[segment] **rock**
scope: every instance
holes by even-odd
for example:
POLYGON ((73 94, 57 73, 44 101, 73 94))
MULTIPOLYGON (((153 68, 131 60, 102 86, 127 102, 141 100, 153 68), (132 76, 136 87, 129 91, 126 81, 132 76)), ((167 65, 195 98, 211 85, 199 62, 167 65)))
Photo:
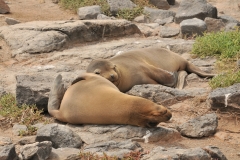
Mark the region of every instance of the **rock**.
POLYGON ((147 26, 151 28, 151 29, 155 29, 159 27, 159 24, 157 23, 149 23, 144 25, 147 26))
POLYGON ((78 15, 80 20, 96 19, 97 19, 98 14, 101 14, 101 7, 99 5, 96 5, 92 6, 88 6, 79 8, 77 12, 78 15))
POLYGON ((170 5, 175 5, 175 0, 167 0, 167 1, 169 4, 170 5))
POLYGON ((207 17, 217 18, 217 11, 216 7, 214 7, 210 4, 208 4, 206 0, 182 0, 179 7, 177 12, 176 14, 175 21, 176 23, 180 23, 184 20, 195 18, 197 18, 203 20, 207 17))
POLYGON ((12 139, 10 137, 6 137, 0 136, 0 146, 8 145, 12 144, 12 139))
POLYGON ((31 144, 35 143, 36 141, 35 142, 36 136, 28 136, 26 137, 22 137, 18 142, 18 144, 22 145, 31 144))
POLYGON ((133 142, 130 140, 128 140, 126 141, 117 142, 113 141, 101 142, 88 145, 84 147, 83 152, 87 152, 94 153, 98 155, 103 155, 103 153, 104 153, 109 156, 115 156, 119 158, 123 158, 124 155, 131 152, 132 151, 142 151, 142 147, 137 142, 133 142))
POLYGON ((156 23, 158 23, 160 25, 164 25, 170 23, 172 23, 174 19, 174 18, 175 17, 171 16, 170 17, 162 19, 157 19, 153 22, 156 23))
POLYGON ((18 157, 15 150, 15 146, 14 144, 10 144, 8 145, 0 146, 0 159, 3 160, 17 160, 18 158, 18 157))
POLYGON ((22 23, 10 26, 4 26, 0 27, 0 35, 7 43, 10 47, 14 57, 18 54, 25 53, 32 53, 30 54, 39 53, 44 53, 62 49, 67 46, 71 43, 76 43, 96 41, 105 38, 125 36, 136 34, 141 34, 137 26, 131 22, 124 20, 105 20, 101 21, 97 20, 70 20, 68 21, 37 21, 22 23), (15 40, 18 39, 18 41, 15 40))
POLYGON ((161 85, 147 84, 143 84, 145 85, 137 85, 135 86, 129 91, 126 93, 128 94, 145 98, 150 100, 156 103, 164 105, 172 105, 180 101, 186 100, 187 99, 192 98, 195 96, 205 94, 207 93, 207 90, 202 88, 194 90, 181 90, 168 87, 161 85))
POLYGON ((144 15, 142 15, 137 17, 132 21, 139 23, 149 23, 147 17, 144 15))
MULTIPOLYGON (((153 29, 152 27, 154 27, 154 26, 150 25, 152 24, 148 25, 145 23, 138 23, 137 25, 142 34, 146 37, 153 36, 157 36, 160 29, 160 27, 158 27, 153 29)), ((155 26, 156 27, 156 25, 160 26, 158 25, 160 24, 155 23, 155 26)))
POLYGON ((136 7, 136 3, 135 5, 131 0, 107 0, 108 3, 110 8, 110 11, 113 16, 116 15, 119 10, 128 9, 134 9, 132 8, 136 7))
POLYGON ((222 153, 218 147, 212 146, 207 146, 203 149, 207 152, 208 152, 208 153, 211 157, 212 159, 223 160, 227 160, 227 159, 223 153, 222 153))
POLYGON ((0 0, 0 14, 10 13, 8 12, 10 12, 10 8, 9 7, 5 2, 4 0, 0 0))
POLYGON ((206 17, 204 21, 206 23, 207 27, 207 31, 210 32, 216 32, 223 31, 225 26, 224 22, 220 19, 216 19, 208 17, 206 17))
POLYGON ((173 37, 178 35, 180 31, 179 30, 178 28, 169 27, 163 26, 165 27, 161 27, 160 34, 159 32, 160 37, 164 38, 168 38, 173 37))
POLYGON ((6 92, 3 87, 0 86, 0 97, 4 95, 5 93, 6 95, 6 92))
POLYGON ((98 20, 112 20, 117 18, 114 17, 110 17, 103 14, 98 14, 97 17, 98 20))
POLYGON ((44 160, 48 158, 51 152, 52 148, 52 142, 48 141, 43 141, 45 142, 37 142, 32 144, 24 145, 24 146, 20 148, 20 157, 22 157, 22 159, 29 159, 40 160, 44 160))
POLYGON ((218 118, 216 114, 215 113, 213 114, 208 114, 198 117, 197 117, 193 119, 188 121, 180 126, 177 127, 178 131, 182 134, 181 135, 188 137, 196 138, 207 137, 212 135, 215 133, 218 126, 218 118))
POLYGON ((159 9, 155 9, 147 7, 144 7, 144 14, 148 15, 149 19, 149 22, 153 22, 157 19, 164 19, 170 17, 175 17, 175 15, 176 13, 172 11, 163 10, 159 9))
POLYGON ((14 124, 13 128, 12 129, 13 134, 16 136, 22 135, 21 134, 21 132, 26 132, 28 130, 26 125, 24 125, 14 124))
POLYGON ((169 3, 165 0, 149 0, 149 2, 159 9, 161 9, 168 10, 170 7, 169 3))
POLYGON ((240 28, 240 23, 233 23, 229 22, 231 23, 227 23, 225 27, 225 31, 232 31, 237 29, 240 28))
POLYGON ((207 26, 205 22, 199 19, 195 18, 191 19, 183 20, 180 24, 180 28, 182 36, 191 36, 195 34, 199 35, 203 35, 203 32, 207 30, 207 26))
POLYGON ((21 22, 12 18, 7 17, 6 16, 5 21, 8 25, 14 25, 20 23, 21 23, 21 22))
POLYGON ((239 109, 240 103, 240 83, 237 83, 229 87, 223 88, 219 88, 215 89, 209 94, 208 99, 207 98, 208 103, 213 110, 217 110, 231 112, 235 112, 240 113, 240 107, 239 109))
POLYGON ((78 160, 79 158, 79 154, 80 150, 75 148, 60 148, 56 149, 52 148, 52 151, 49 157, 49 160, 78 160))
POLYGON ((51 141, 54 148, 62 148, 66 147, 73 148, 80 148, 83 144, 83 143, 80 137, 75 133, 67 127, 63 125, 53 123, 51 124, 45 125, 45 126, 40 128, 37 132, 37 134, 36 141, 40 142, 45 141, 51 141))
POLYGON ((219 19, 223 19, 221 20, 225 23, 235 23, 239 24, 240 22, 232 17, 227 15, 222 15, 218 16, 219 19))
POLYGON ((181 149, 177 148, 164 148, 160 146, 153 148, 151 152, 150 153, 143 156, 142 160, 149 160, 147 159, 156 160, 163 160, 172 159, 176 160, 180 159, 185 160, 211 160, 211 158, 208 154, 207 152, 200 148, 181 149))

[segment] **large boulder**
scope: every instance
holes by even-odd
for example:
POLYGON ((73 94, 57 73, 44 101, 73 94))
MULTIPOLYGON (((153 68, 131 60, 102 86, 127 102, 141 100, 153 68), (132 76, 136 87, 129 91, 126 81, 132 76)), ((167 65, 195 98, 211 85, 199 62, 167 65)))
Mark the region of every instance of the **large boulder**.
POLYGON ((112 15, 116 15, 119 10, 130 9, 134 9, 132 8, 136 7, 136 3, 135 5, 131 0, 107 0, 108 3, 110 8, 110 11, 112 15))
POLYGON ((168 10, 170 7, 169 3, 165 0, 149 0, 149 2, 159 9, 161 9, 168 10))
POLYGON ((199 35, 203 35, 204 31, 208 30, 207 29, 207 26, 205 22, 203 20, 196 18, 191 19, 183 20, 180 24, 180 28, 182 36, 188 36, 186 37, 191 36, 196 34, 199 35))
POLYGON ((10 13, 8 12, 10 12, 10 8, 9 7, 5 2, 4 0, 0 0, 0 14, 10 13))
POLYGON ((95 20, 78 20, 74 21, 52 21, 54 22, 46 21, 36 21, 24 23, 17 24, 10 26, 6 26, 0 27, 0 35, 7 43, 13 51, 13 55, 24 53, 44 53, 62 49, 67 46, 68 46, 69 42, 74 43, 88 42, 95 41, 102 39, 102 38, 128 36, 136 33, 141 34, 137 26, 129 21, 123 20, 101 20, 103 21, 95 20))
POLYGON ((208 98, 208 102, 210 106, 213 110, 218 110, 222 111, 235 112, 240 113, 240 82, 229 87, 223 88, 219 88, 215 89, 209 94, 208 98))
POLYGON ((83 143, 80 137, 70 129, 67 127, 66 126, 54 123, 43 126, 39 130, 38 128, 36 139, 36 141, 40 142, 47 141, 51 141, 52 143, 52 147, 57 148, 66 148, 64 147, 73 148, 80 148, 83 144, 83 143))
POLYGON ((93 5, 95 6, 90 6, 82 7, 78 9, 77 13, 79 17, 79 19, 83 20, 92 19, 97 19, 98 14, 101 14, 101 7, 98 5, 93 5))
POLYGON ((173 16, 171 17, 175 17, 175 15, 176 13, 172 11, 165 10, 159 9, 155 9, 147 7, 144 7, 144 14, 148 15, 149 19, 149 22, 153 22, 157 19, 163 19, 173 16))
POLYGON ((175 22, 177 23, 181 23, 182 21, 187 19, 198 18, 202 20, 203 20, 207 17, 217 18, 217 11, 216 7, 214 7, 205 0, 182 0, 179 7, 177 12, 176 13, 175 22))
POLYGON ((210 136, 214 134, 215 133, 218 126, 218 118, 216 114, 207 114, 202 116, 201 116, 190 120, 183 124, 179 126, 178 125, 178 129, 181 134, 182 135, 187 137, 198 138, 210 136))

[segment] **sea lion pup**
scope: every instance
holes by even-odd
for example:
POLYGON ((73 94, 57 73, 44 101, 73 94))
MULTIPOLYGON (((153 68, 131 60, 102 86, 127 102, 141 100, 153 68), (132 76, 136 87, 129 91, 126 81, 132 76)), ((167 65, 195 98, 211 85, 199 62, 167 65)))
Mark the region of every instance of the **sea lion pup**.
POLYGON ((60 121, 69 123, 74 124, 126 124, 144 127, 153 127, 157 125, 161 122, 167 121, 172 117, 171 113, 168 109, 161 105, 156 104, 149 100, 139 97, 128 95, 120 92, 116 86, 106 79, 102 77, 92 73, 82 73, 78 78, 74 80, 71 86, 65 91, 61 75, 58 75, 54 81, 49 97, 48 106, 48 111, 50 115, 54 117, 60 121))
POLYGON ((161 48, 157 47, 150 47, 141 49, 129 51, 113 57, 108 60, 100 59, 92 61, 88 66, 86 72, 98 74, 105 78, 109 80, 118 87, 121 92, 126 92, 131 89, 134 85, 147 84, 160 84, 171 87, 175 87, 181 89, 184 87, 184 83, 187 73, 194 73, 202 77, 212 77, 216 75, 203 72, 200 68, 199 68, 190 63, 179 55, 166 49, 161 48))

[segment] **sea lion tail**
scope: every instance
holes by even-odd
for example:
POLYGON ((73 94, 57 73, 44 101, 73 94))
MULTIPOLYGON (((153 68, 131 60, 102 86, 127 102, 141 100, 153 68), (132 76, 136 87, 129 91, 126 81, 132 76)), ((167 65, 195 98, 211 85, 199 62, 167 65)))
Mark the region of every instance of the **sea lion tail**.
POLYGON ((53 84, 50 91, 49 95, 48 106, 48 111, 51 116, 52 114, 52 116, 57 118, 59 113, 58 109, 59 109, 62 99, 66 90, 64 87, 64 85, 62 81, 62 76, 59 74, 55 79, 53 82, 53 84))
POLYGON ((215 74, 207 73, 201 70, 201 69, 194 65, 190 63, 188 63, 186 67, 187 71, 187 72, 194 73, 200 76, 201 77, 207 77, 211 78, 217 75, 215 74))

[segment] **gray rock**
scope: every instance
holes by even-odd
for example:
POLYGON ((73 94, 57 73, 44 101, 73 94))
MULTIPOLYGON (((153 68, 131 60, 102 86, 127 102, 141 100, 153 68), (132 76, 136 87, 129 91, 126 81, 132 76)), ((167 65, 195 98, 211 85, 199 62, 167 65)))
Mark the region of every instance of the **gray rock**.
POLYGON ((117 19, 114 17, 110 17, 103 14, 98 14, 97 17, 98 20, 108 20, 106 19, 110 20, 117 19))
POLYGON ((15 136, 19 136, 21 132, 26 132, 28 130, 26 125, 24 125, 14 124, 13 129, 12 127, 12 131, 15 136))
POLYGON ((138 85, 134 86, 131 90, 127 92, 128 94, 145 98, 150 100, 156 103, 164 105, 172 105, 180 101, 182 101, 193 97, 199 95, 203 95, 207 93, 208 93, 207 90, 202 88, 193 90, 181 90, 168 87, 161 85, 146 84, 144 85, 138 85))
POLYGON ((101 14, 101 7, 99 5, 96 5, 92 6, 88 6, 79 8, 77 12, 78 15, 80 20, 95 19, 97 19, 98 14, 101 14))
POLYGON ((180 28, 182 36, 190 36, 195 34, 199 35, 203 35, 203 32, 207 30, 207 26, 205 22, 204 21, 197 18, 195 18, 191 19, 183 20, 180 24, 180 28))
POLYGON ((0 146, 0 159, 3 160, 17 160, 18 158, 18 157, 15 150, 15 146, 14 144, 10 144, 8 145, 0 146))
POLYGON ((215 133, 218 126, 218 118, 216 114, 215 113, 213 114, 208 114, 198 117, 195 118, 190 120, 183 124, 177 127, 178 130, 183 136, 196 138, 207 137, 212 135, 215 133))
POLYGON ((54 148, 62 148, 66 147, 73 148, 80 148, 83 144, 83 143, 80 137, 66 126, 53 123, 54 124, 49 124, 42 127, 37 131, 37 134, 36 141, 40 142, 45 141, 51 141, 54 148))
POLYGON ((168 10, 170 7, 169 3, 165 0, 149 0, 149 2, 159 9, 161 9, 168 10))
POLYGON ((240 23, 239 21, 230 16, 226 15, 222 15, 218 16, 219 19, 223 19, 221 20, 225 23, 238 23, 236 24, 240 23))
POLYGON ((18 142, 18 144, 23 145, 35 143, 36 141, 35 142, 36 136, 28 136, 26 137, 22 137, 18 142))
POLYGON ((12 144, 12 139, 10 137, 6 137, 0 136, 0 146, 12 144))
POLYGON ((153 22, 160 24, 158 25, 164 25, 170 23, 172 23, 174 19, 173 15, 172 17, 171 15, 170 17, 162 19, 157 19, 153 22))
POLYGON ((149 160, 147 159, 156 160, 165 160, 169 159, 174 160, 180 160, 178 159, 185 160, 211 160, 211 158, 208 154, 207 152, 200 148, 181 149, 179 148, 164 148, 160 146, 153 148, 151 152, 150 153, 143 156, 142 160, 149 160))
POLYGON ((7 17, 6 16, 5 21, 8 25, 14 25, 20 23, 21 23, 21 22, 12 18, 7 17))
POLYGON ((236 28, 240 28, 240 23, 235 23, 229 22, 231 23, 227 23, 225 27, 225 31, 232 31, 238 29, 236 28))
POLYGON ((136 3, 135 5, 131 0, 107 0, 108 3, 110 8, 110 11, 112 15, 116 15, 119 10, 128 9, 134 9, 132 8, 136 7, 136 3))
POLYGON ((216 7, 214 7, 210 4, 208 4, 206 0, 182 0, 179 7, 177 12, 176 14, 175 21, 176 23, 180 23, 184 20, 188 19, 197 18, 203 20, 207 17, 217 18, 217 11, 216 7))
POLYGON ((152 24, 148 25, 145 23, 138 23, 137 25, 142 34, 146 37, 153 36, 157 36, 160 29, 160 28, 159 24, 156 23, 154 24, 155 26, 156 27, 157 24, 158 26, 159 27, 153 29, 152 27, 154 27, 154 26, 150 25, 152 24))
POLYGON ((80 150, 75 148, 60 148, 56 149, 52 148, 52 151, 48 159, 51 160, 78 160, 79 158, 79 154, 80 150))
POLYGON ((148 23, 148 20, 146 16, 144 15, 142 15, 137 17, 132 21, 139 23, 148 23))
POLYGON ((149 19, 149 22, 153 22, 157 19, 164 19, 170 17, 175 17, 176 13, 172 11, 170 11, 159 9, 155 9, 147 7, 144 7, 144 14, 148 15, 149 19))
POLYGON ((163 26, 162 28, 161 26, 160 34, 159 32, 160 37, 164 38, 168 38, 173 37, 178 35, 180 31, 179 28, 176 28, 163 26))
POLYGON ((223 88, 218 88, 213 90, 209 95, 207 100, 210 106, 213 110, 217 110, 231 112, 235 112, 240 113, 240 107, 239 109, 240 103, 240 83, 237 83, 229 87, 223 88))
POLYGON ((119 142, 113 141, 101 142, 88 145, 84 147, 83 152, 87 152, 94 153, 100 155, 101 155, 104 153, 108 155, 109 156, 115 156, 119 158, 123 158, 124 155, 131 152, 132 151, 142 151, 142 147, 137 142, 133 142, 130 140, 126 140, 128 141, 123 141, 119 142))
POLYGON ((9 7, 5 2, 4 0, 0 0, 0 14, 10 13, 8 12, 10 12, 10 8, 9 7))
POLYGON ((13 56, 18 54, 25 53, 43 53, 50 52, 55 50, 59 50, 69 45, 69 42, 73 43, 77 42, 79 43, 83 42, 87 42, 99 40, 108 37, 119 37, 127 35, 137 34, 141 34, 140 31, 136 25, 128 21, 124 20, 106 20, 102 21, 96 20, 71 20, 67 21, 39 21, 23 23, 18 24, 10 26, 4 26, 0 27, 0 35, 7 43, 10 47, 13 53, 13 56))
POLYGON ((207 31, 210 32, 216 32, 223 31, 225 27, 225 26, 224 22, 220 19, 216 19, 208 17, 206 17, 204 21, 206 23, 207 27, 207 31))
POLYGON ((44 160, 48 158, 51 152, 52 148, 52 142, 48 141, 43 141, 45 142, 37 142, 32 144, 24 145, 24 146, 20 148, 20 154, 22 158, 23 159, 27 159, 40 160, 44 160))
POLYGON ((212 159, 223 160, 227 160, 227 159, 223 153, 222 153, 218 147, 212 146, 207 146, 203 149, 207 152, 208 152, 208 153, 211 157, 212 159))
POLYGON ((4 95, 5 93, 6 95, 6 92, 3 87, 0 86, 0 97, 4 95))
POLYGON ((147 26, 151 28, 151 29, 155 29, 159 27, 159 24, 157 23, 149 23, 144 25, 147 26))

